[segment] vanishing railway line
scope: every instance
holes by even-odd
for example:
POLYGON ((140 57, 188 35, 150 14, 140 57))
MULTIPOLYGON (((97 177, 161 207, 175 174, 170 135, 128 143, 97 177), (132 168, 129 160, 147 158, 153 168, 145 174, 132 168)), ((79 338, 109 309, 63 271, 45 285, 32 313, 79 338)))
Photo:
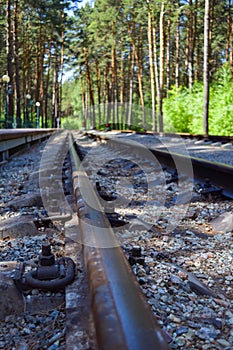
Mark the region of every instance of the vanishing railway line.
MULTIPOLYGON (((232 172, 232 166, 228 166, 227 164, 221 164, 218 162, 209 161, 196 156, 191 156, 181 138, 176 138, 176 144, 166 146, 166 143, 160 141, 164 138, 155 136, 154 141, 156 143, 156 147, 152 148, 148 147, 149 150, 161 164, 175 170, 176 172, 180 170, 181 173, 186 174, 189 178, 197 180, 207 180, 214 185, 222 187, 224 194, 232 198, 233 193, 232 172)), ((145 150, 145 146, 141 145, 141 151, 140 149, 140 145, 130 141, 124 140, 118 137, 109 137, 105 134, 103 135, 89 132, 89 137, 105 140, 109 140, 111 144, 118 143, 121 148, 126 149, 130 146, 130 142, 133 147, 137 146, 135 153, 141 153, 144 157, 145 150)), ((198 136, 196 144, 199 145, 212 144, 215 146, 221 142, 223 146, 228 145, 229 149, 233 149, 233 137, 219 137, 215 136, 203 140, 198 136)), ((181 136, 187 138, 187 134, 186 135, 181 136)), ((192 140, 194 136, 190 135, 192 140)), ((208 152, 208 147, 205 151, 208 152)))
MULTIPOLYGON (((74 282, 66 287, 67 329, 57 348, 72 349, 74 345, 79 349, 91 348, 108 349, 208 349, 231 348, 233 337, 231 332, 233 287, 231 246, 232 190, 232 167, 215 165, 198 160, 191 161, 187 154, 161 150, 155 153, 144 146, 117 138, 101 141, 99 135, 95 142, 80 133, 74 132, 73 136, 59 133, 52 137, 44 149, 39 170, 39 184, 42 200, 35 221, 42 235, 47 232, 46 240, 51 239, 52 231, 64 228, 66 243, 62 255, 69 255, 76 263, 76 273, 74 282), (230 244, 225 246, 223 234, 230 244), (82 159, 77 158, 77 150, 82 159), (73 184, 71 188, 71 173, 73 184)), ((57 291, 52 295, 59 305, 57 291)), ((16 211, 12 213, 12 218, 20 213, 16 211)), ((67 273, 68 267, 65 263, 63 268, 67 273)), ((38 296, 42 293, 38 283, 38 296)), ((25 298, 32 293, 27 290, 25 298)), ((2 206, 2 214, 6 213, 2 206)))

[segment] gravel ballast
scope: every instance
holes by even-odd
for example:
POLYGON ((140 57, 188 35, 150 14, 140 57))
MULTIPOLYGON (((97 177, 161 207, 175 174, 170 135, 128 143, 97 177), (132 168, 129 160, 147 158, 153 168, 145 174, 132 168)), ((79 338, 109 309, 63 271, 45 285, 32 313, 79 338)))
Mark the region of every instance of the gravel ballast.
MULTIPOLYGON (((64 252, 64 234, 62 225, 52 226, 40 231, 33 228, 32 218, 38 215, 43 215, 43 209, 39 194, 38 181, 38 173, 41 156, 43 151, 44 143, 39 146, 35 146, 30 149, 30 154, 23 152, 12 157, 9 162, 0 166, 1 177, 0 182, 0 226, 4 228, 6 233, 4 239, 0 239, 0 261, 32 262, 37 259, 43 243, 50 243, 55 257, 63 256, 64 252), (13 231, 12 225, 5 224, 15 220, 16 224, 13 231), (20 223, 30 219, 30 223, 27 227, 20 223), (13 237, 8 236, 14 231, 13 237), (19 198, 23 198, 22 202, 19 198)), ((26 312, 23 314, 5 316, 5 319, 0 321, 0 349, 9 350, 19 350, 40 349, 53 350, 57 349, 61 350, 65 350, 65 318, 66 318, 64 301, 58 307, 46 310, 44 304, 37 308, 37 313, 31 312, 26 312), (38 309, 42 309, 39 313, 38 309)), ((54 293, 41 291, 34 289, 24 293, 25 303, 29 302, 35 295, 42 296, 53 297, 54 293)), ((57 296, 64 300, 64 293, 56 293, 57 296)))
MULTIPOLYGON (((220 196, 202 196, 197 189, 193 191, 192 199, 187 203, 173 206, 173 200, 177 194, 178 189, 176 181, 164 170, 165 178, 171 177, 166 186, 166 198, 160 203, 164 185, 163 178, 156 188, 156 196, 147 191, 147 184, 159 180, 153 173, 153 167, 144 159, 144 163, 114 150, 108 150, 105 144, 93 141, 77 133, 76 137, 86 152, 91 151, 97 160, 97 167, 87 169, 94 185, 98 185, 103 192, 107 189, 109 196, 120 194, 115 210, 128 223, 120 228, 114 226, 114 230, 152 310, 166 335, 171 349, 193 350, 206 349, 215 350, 222 349, 229 350, 233 348, 233 238, 232 201, 220 196), (105 167, 105 162, 108 158, 121 160, 117 165, 113 162, 105 167), (139 217, 141 225, 130 219, 135 216, 139 217), (119 173, 114 178, 112 165, 119 173), (122 161, 125 156, 127 162, 122 161), (139 169, 135 165, 140 164, 139 169)), ((64 303, 58 307, 43 313, 16 315, 10 315, 1 321, 0 342, 0 349, 18 349, 22 350, 35 349, 65 349, 66 316, 64 303)), ((23 153, 14 157, 7 163, 1 166, 0 195, 0 218, 1 224, 10 219, 31 215, 43 215, 43 208, 38 202, 32 205, 19 208, 11 205, 22 195, 33 195, 38 193, 37 173, 43 148, 43 144, 30 150, 30 154, 23 153)), ((6 237, 1 240, 0 261, 30 261, 37 258, 42 243, 49 241, 57 258, 64 254, 64 233, 63 226, 59 224, 40 231, 32 236, 6 237)), ((210 160, 233 165, 232 150, 217 146, 202 146, 185 140, 186 150, 195 156, 206 157, 210 160)), ((158 141, 154 142, 154 136, 126 135, 120 137, 142 143, 147 147, 154 147, 158 141)), ((172 149, 176 152, 180 147, 175 139, 169 141, 172 149)), ((34 290, 26 296, 35 295, 40 291, 34 290)))
MULTIPOLYGON (((151 180, 158 183, 161 172, 153 180, 152 167, 146 160, 140 172, 134 165, 134 174, 126 174, 129 166, 123 159, 129 160, 129 154, 115 149, 109 150, 104 143, 94 142, 85 137, 78 136, 78 140, 87 152, 91 150, 92 155, 89 159, 96 159, 96 164, 89 164, 86 169, 95 186, 97 182, 102 197, 104 189, 111 196, 116 197, 116 188, 119 192, 119 197, 128 199, 127 205, 122 199, 119 206, 115 205, 115 211, 123 217, 127 218, 134 214, 143 222, 149 223, 149 229, 133 221, 120 229, 114 228, 117 236, 147 299, 157 319, 167 336, 171 349, 195 350, 200 349, 232 349, 233 345, 233 249, 233 222, 232 218, 233 208, 232 201, 220 195, 202 195, 198 186, 194 186, 192 198, 188 204, 173 205, 173 199, 178 190, 176 182, 168 179, 166 199, 163 204, 157 202, 164 185, 156 185, 156 196, 149 197, 149 193, 145 189, 145 173, 148 184, 151 180), (97 171, 100 163, 101 170, 97 171), (183 211, 182 216, 177 215, 183 211), (117 160, 114 165, 113 159, 117 160), (136 181, 134 176, 137 172, 136 181), (123 171, 120 175, 122 166, 123 171)), ((222 149, 215 147, 206 146, 205 152, 190 142, 190 149, 187 144, 186 150, 196 156, 208 155, 208 160, 230 164, 232 160, 232 151, 222 149), (214 154, 219 154, 216 160, 214 154)), ((155 137, 128 134, 119 137, 141 143, 151 148, 155 137)), ((176 152, 182 147, 171 139, 168 148, 176 152)), ((142 162, 132 158, 131 161, 142 165, 142 162)), ((167 144, 163 138, 163 147, 167 144)), ((165 177, 169 176, 164 169, 165 177)))

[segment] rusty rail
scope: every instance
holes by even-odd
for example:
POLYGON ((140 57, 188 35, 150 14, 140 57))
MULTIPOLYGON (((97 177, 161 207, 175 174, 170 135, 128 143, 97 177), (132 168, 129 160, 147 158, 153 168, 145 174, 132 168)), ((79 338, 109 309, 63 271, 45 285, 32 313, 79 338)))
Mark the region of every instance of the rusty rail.
POLYGON ((98 347, 102 350, 113 350, 117 349, 126 350, 138 350, 151 349, 166 350, 170 349, 167 343, 164 335, 143 295, 139 285, 115 237, 112 229, 108 220, 104 214, 87 175, 82 167, 76 152, 72 135, 69 135, 69 146, 73 171, 73 182, 74 190, 78 212, 80 229, 81 229, 85 264, 87 271, 92 303, 93 316, 95 324, 98 347), (83 198, 83 193, 86 200, 83 198))
MULTIPOLYGON (((229 198, 233 198, 233 166, 216 162, 209 161, 205 159, 199 158, 192 156, 185 152, 183 154, 174 152, 170 150, 162 149, 150 149, 149 150, 161 164, 168 166, 169 168, 178 170, 180 174, 184 174, 192 180, 198 181, 203 183, 207 180, 212 184, 222 189, 222 193, 229 198)), ((119 138, 110 137, 105 135, 98 135, 98 137, 102 139, 107 141, 112 146, 121 147, 124 149, 130 148, 135 154, 144 152, 145 146, 128 141, 122 140, 119 138), (133 144, 134 150, 132 147, 133 144)), ((93 137, 97 137, 97 135, 93 134, 93 137)), ((231 140, 231 137, 228 138, 231 140)))
MULTIPOLYGON (((222 193, 229 198, 233 198, 233 166, 215 162, 211 162, 203 159, 191 156, 185 156, 180 154, 169 152, 162 150, 151 150, 151 151, 161 163, 173 168, 175 167, 174 160, 178 163, 181 164, 184 170, 184 174, 188 171, 184 169, 190 169, 186 165, 191 159, 194 179, 202 182, 208 180, 212 184, 222 189, 222 193)), ((189 172, 187 175, 190 176, 189 172)))

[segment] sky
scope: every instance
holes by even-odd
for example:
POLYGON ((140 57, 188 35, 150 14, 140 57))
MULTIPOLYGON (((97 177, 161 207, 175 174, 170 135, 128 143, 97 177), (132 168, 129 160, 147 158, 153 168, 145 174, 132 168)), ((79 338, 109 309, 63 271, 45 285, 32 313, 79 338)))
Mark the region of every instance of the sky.
POLYGON ((90 0, 83 0, 79 5, 79 7, 85 6, 86 3, 93 2, 90 0))

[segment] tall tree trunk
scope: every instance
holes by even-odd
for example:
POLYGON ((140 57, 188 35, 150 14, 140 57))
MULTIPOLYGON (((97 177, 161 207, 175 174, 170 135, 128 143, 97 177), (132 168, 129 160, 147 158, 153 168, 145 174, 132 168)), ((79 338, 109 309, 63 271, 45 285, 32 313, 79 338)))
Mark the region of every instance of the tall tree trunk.
MULTIPOLYGON (((172 19, 168 18, 167 25, 167 33, 166 50, 166 96, 168 99, 168 95, 170 88, 170 60, 171 62, 170 53, 171 47, 170 43, 171 27, 171 20, 172 19)), ((169 10, 168 16, 170 16, 170 12, 169 10)))
POLYGON ((193 9, 193 0, 189 0, 189 3, 187 17, 188 21, 187 22, 186 39, 185 56, 185 72, 186 76, 184 78, 185 82, 191 91, 193 86, 194 72, 194 47, 195 43, 194 32, 194 28, 195 15, 193 9))
MULTIPOLYGON (((232 63, 232 52, 231 48, 232 40, 231 41, 232 35, 232 23, 231 6, 231 1, 233 0, 228 0, 227 17, 227 29, 226 46, 225 57, 226 61, 232 63), (231 61, 230 58, 230 52, 231 54, 231 61)), ((233 78, 233 67, 231 64, 231 72, 233 78)))
POLYGON ((209 45, 210 17, 210 0, 205 0, 205 7, 204 28, 204 65, 203 69, 204 89, 204 104, 203 127, 204 135, 208 137, 209 127, 208 123, 209 109, 209 45))
POLYGON ((85 130, 87 126, 87 116, 86 99, 86 91, 84 85, 85 85, 83 80, 81 77, 81 84, 82 100, 82 109, 83 119, 82 126, 85 130))
POLYGON ((134 59, 135 57, 133 53, 131 55, 131 69, 129 85, 129 98, 128 107, 127 124, 129 129, 131 128, 132 122, 132 112, 133 94, 133 88, 134 70, 134 59))
POLYGON ((131 38, 131 41, 133 49, 133 54, 135 58, 136 64, 138 68, 138 75, 137 73, 138 80, 138 84, 140 101, 142 112, 142 125, 144 129, 145 127, 145 112, 144 99, 143 90, 142 71, 142 64, 139 59, 139 57, 136 46, 135 37, 136 29, 135 22, 133 22, 133 34, 130 34, 130 27, 128 30, 129 33, 131 38))
MULTIPOLYGON (((43 128, 45 123, 47 125, 48 125, 48 95, 49 85, 51 70, 51 55, 52 43, 50 39, 48 46, 48 53, 47 64, 48 68, 47 69, 47 73, 45 77, 44 95, 44 99, 41 98, 43 97, 41 94, 39 98, 41 102, 44 101, 44 109, 41 112, 41 123, 43 128), (44 121, 45 118, 45 122, 44 121)), ((42 108, 43 106, 43 105, 41 106, 42 108)))
POLYGON ((14 50, 15 70, 15 81, 16 93, 15 91, 16 99, 16 125, 17 129, 22 127, 21 114, 21 96, 20 83, 19 64, 19 58, 18 60, 19 53, 18 34, 18 14, 19 16, 18 5, 19 4, 18 0, 15 0, 14 5, 14 50))
POLYGON ((156 119, 155 100, 155 78, 153 58, 153 40, 152 21, 152 17, 151 10, 149 7, 148 16, 148 35, 149 55, 150 75, 151 99, 152 107, 152 131, 156 131, 156 119))
POLYGON ((13 44, 12 23, 12 2, 11 0, 7 0, 6 3, 6 7, 7 11, 6 16, 7 20, 6 43, 7 63, 7 67, 8 75, 10 79, 10 83, 8 86, 7 96, 8 98, 7 121, 7 123, 6 127, 8 128, 12 128, 13 124, 14 109, 13 82, 13 44))
MULTIPOLYGON (((23 42, 23 63, 22 82, 22 86, 23 104, 23 115, 24 113, 23 122, 23 127, 25 127, 26 123, 26 112, 25 114, 26 106, 26 100, 25 96, 26 96, 27 83, 26 79, 27 75, 26 75, 28 63, 27 47, 27 43, 24 39, 23 42)), ((24 25, 23 28, 23 37, 26 37, 27 29, 24 25)))
MULTIPOLYGON (((158 64, 157 50, 156 37, 156 28, 154 23, 152 30, 153 49, 154 56, 153 54, 154 60, 155 80, 158 101, 159 111, 158 113, 160 114, 161 112, 161 107, 162 97, 161 95, 162 91, 160 87, 159 71, 158 64)), ((159 114, 159 118, 161 119, 161 117, 159 114)))
POLYGON ((197 16, 198 10, 198 0, 195 0, 194 11, 193 30, 193 58, 192 56, 193 64, 193 81, 195 82, 197 81, 198 63, 198 49, 199 51, 198 44, 198 32, 197 28, 198 22, 198 14, 197 16))
POLYGON ((111 69, 112 71, 112 80, 111 84, 112 88, 112 96, 111 100, 112 110, 112 123, 114 124, 116 123, 118 119, 117 106, 117 75, 116 56, 116 50, 114 46, 112 49, 112 61, 111 59, 112 65, 111 69))
POLYGON ((160 91, 159 95, 158 96, 158 103, 159 109, 158 114, 159 128, 159 132, 163 132, 163 96, 164 76, 164 41, 165 43, 164 34, 164 14, 165 6, 164 1, 161 2, 160 19, 160 83, 158 87, 160 91))
MULTIPOLYGON (((197 30, 196 28, 195 43, 195 61, 194 80, 196 81, 200 81, 200 78, 202 70, 201 63, 200 63, 202 60, 201 53, 203 45, 202 39, 201 41, 200 38, 200 33, 199 35, 197 30)), ((198 12, 199 4, 199 0, 195 0, 195 12, 197 13, 198 12)), ((195 24, 195 25, 197 29, 200 24, 200 21, 196 13, 196 23, 195 24)))
POLYGON ((141 25, 140 30, 140 35, 139 39, 140 41, 139 46, 138 65, 138 74, 139 90, 140 100, 142 111, 142 126, 145 131, 146 127, 146 122, 145 105, 144 101, 143 84, 143 54, 142 50, 143 44, 143 28, 141 25))
POLYGON ((121 55, 120 72, 120 81, 121 79, 120 88, 120 103, 123 104, 124 100, 124 80, 125 82, 124 77, 124 58, 123 47, 121 50, 121 55))
POLYGON ((175 80, 176 92, 178 93, 180 77, 179 71, 180 61, 179 57, 180 49, 180 32, 179 28, 180 20, 180 16, 178 16, 176 23, 176 31, 175 48, 175 80))
POLYGON ((108 65, 107 63, 104 70, 103 85, 103 113, 102 111, 104 118, 104 122, 105 122, 107 118, 106 113, 106 109, 108 102, 108 65))
POLYGON ((125 121, 125 113, 124 96, 124 88, 125 84, 124 73, 124 59, 123 46, 121 49, 121 54, 120 71, 120 104, 121 108, 120 117, 120 128, 122 129, 126 128, 124 127, 125 121))
MULTIPOLYGON (((39 35, 38 41, 36 49, 36 62, 35 83, 36 87, 35 96, 36 101, 40 102, 40 106, 41 124, 42 127, 48 127, 47 110, 46 106, 47 100, 47 94, 48 93, 44 94, 44 53, 45 49, 44 38, 45 36, 43 32, 43 27, 42 14, 40 14, 39 35), (45 114, 44 116, 44 112, 45 110, 45 114), (45 100, 44 98, 45 95, 45 100)), ((48 56, 48 60, 49 62, 50 52, 50 40, 49 42, 48 56)), ((48 72, 50 68, 48 64, 48 72)))
MULTIPOLYGON (((41 41, 41 38, 40 41, 40 59, 39 78, 39 99, 40 101, 44 101, 44 94, 45 96, 44 89, 44 67, 43 69, 44 63, 44 50, 45 52, 44 42, 41 41)), ((43 102, 40 107, 40 111, 42 118, 42 120, 45 120, 45 126, 47 129, 48 125, 48 114, 47 116, 46 114, 44 118, 44 109, 43 102)))
POLYGON ((63 10, 62 15, 62 35, 61 46, 60 65, 60 76, 59 89, 58 96, 59 94, 58 103, 58 120, 57 127, 60 128, 61 124, 61 120, 62 102, 62 89, 63 83, 64 65, 64 61, 65 43, 65 36, 64 19, 65 15, 63 10))
POLYGON ((209 15, 209 68, 208 66, 209 72, 209 80, 211 79, 211 75, 213 71, 214 64, 214 60, 212 58, 212 44, 213 32, 214 18, 214 14, 215 0, 209 0, 209 8, 210 6, 209 15))
POLYGON ((229 57, 230 62, 231 72, 233 78, 233 21, 231 21, 231 28, 230 43, 230 59, 229 57))
POLYGON ((189 20, 189 25, 188 23, 189 29, 188 48, 188 81, 189 89, 192 90, 193 84, 193 63, 194 47, 193 28, 193 4, 192 0, 189 0, 190 13, 189 20))
POLYGON ((92 120, 91 126, 94 127, 96 126, 95 115, 95 109, 94 96, 91 81, 90 67, 89 66, 88 53, 87 48, 84 48, 84 55, 86 71, 86 80, 89 94, 90 100, 90 107, 91 111, 90 115, 92 120))
POLYGON ((95 62, 96 71, 97 87, 98 104, 98 126, 102 125, 101 124, 101 73, 98 63, 97 59, 95 62))
POLYGON ((112 77, 112 83, 111 81, 112 89, 112 100, 111 98, 112 106, 112 123, 115 124, 118 120, 118 111, 117 104, 118 96, 117 77, 117 66, 116 55, 116 51, 115 34, 116 36, 115 29, 115 23, 113 20, 112 25, 112 32, 113 42, 111 55, 112 57, 111 61, 112 67, 111 65, 112 77))
POLYGON ((55 61, 53 71, 53 89, 52 104, 53 110, 52 115, 52 119, 51 124, 52 128, 54 128, 56 127, 57 111, 58 107, 57 103, 58 97, 58 84, 57 80, 58 72, 58 64, 57 53, 55 56, 55 61))

